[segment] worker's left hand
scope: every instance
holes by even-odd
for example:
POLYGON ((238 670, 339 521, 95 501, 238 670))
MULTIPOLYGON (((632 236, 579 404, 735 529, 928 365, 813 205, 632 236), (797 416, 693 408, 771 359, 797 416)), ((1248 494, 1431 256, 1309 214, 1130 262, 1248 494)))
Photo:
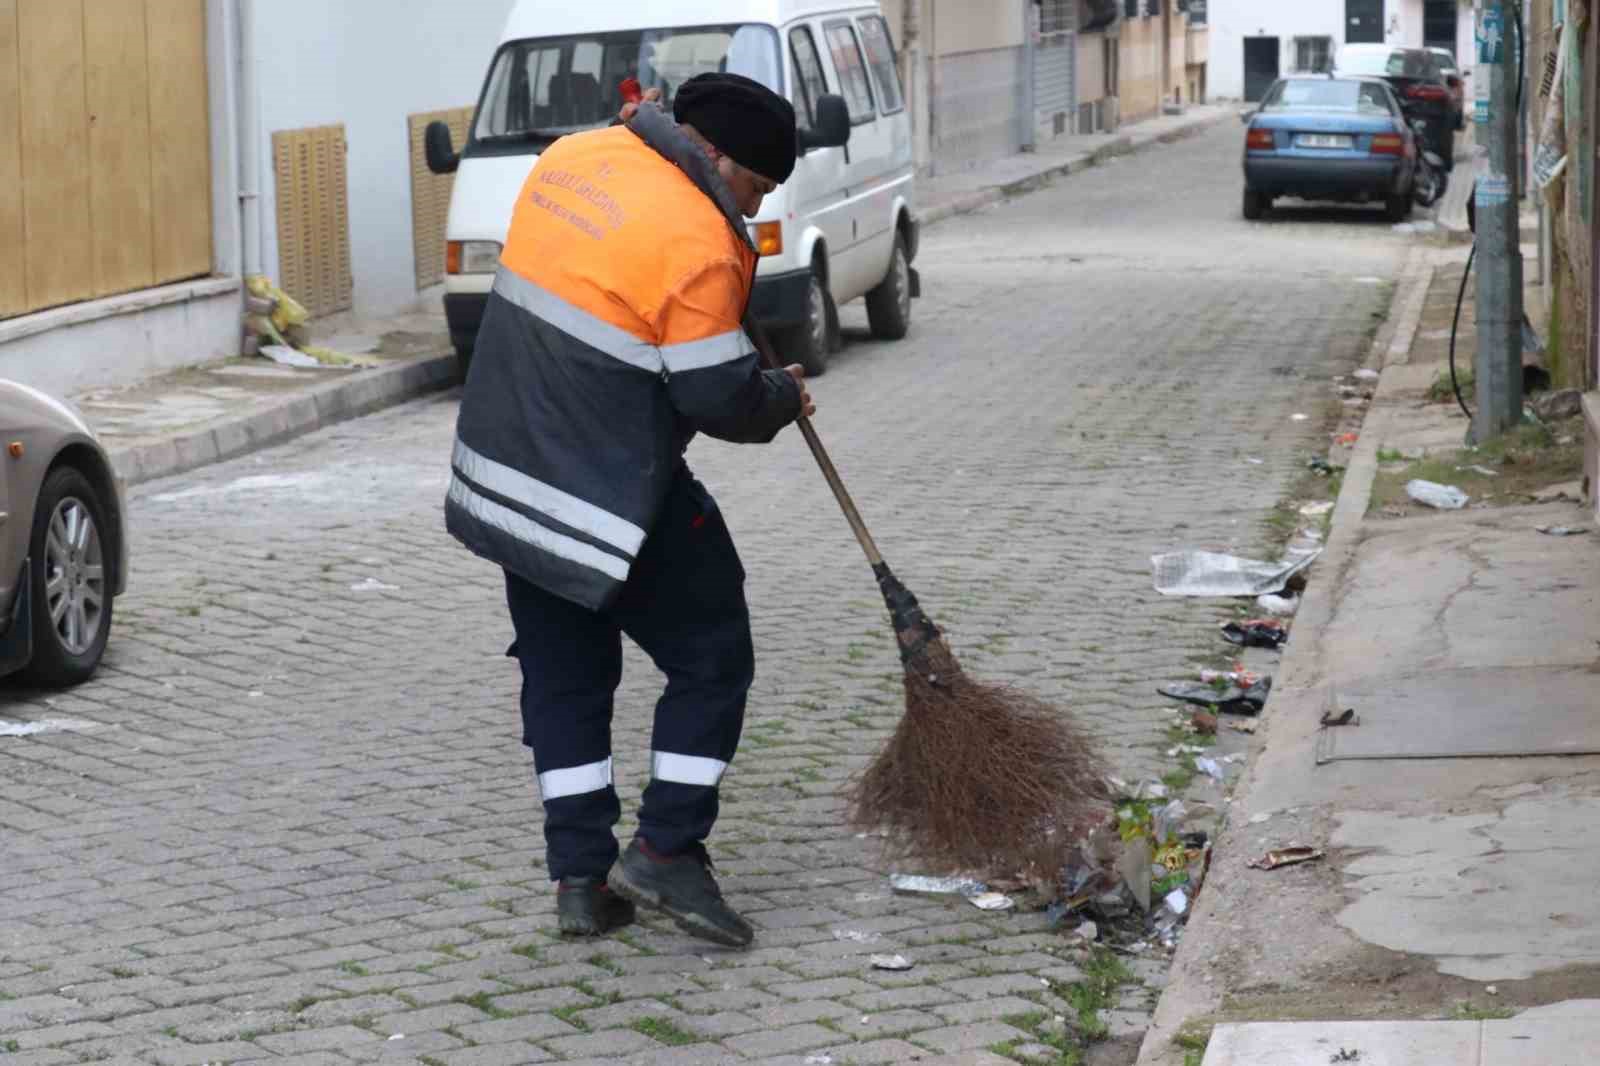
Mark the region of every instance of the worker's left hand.
MULTIPOLYGON (((619 114, 620 120, 624 123, 629 122, 637 111, 639 103, 625 103, 619 114)), ((645 90, 642 96, 642 102, 660 103, 662 97, 662 93, 659 87, 653 87, 645 90)))
POLYGON ((801 416, 809 418, 815 416, 816 408, 804 383, 805 371, 799 364, 792 364, 783 368, 795 381, 799 389, 801 409, 801 416))

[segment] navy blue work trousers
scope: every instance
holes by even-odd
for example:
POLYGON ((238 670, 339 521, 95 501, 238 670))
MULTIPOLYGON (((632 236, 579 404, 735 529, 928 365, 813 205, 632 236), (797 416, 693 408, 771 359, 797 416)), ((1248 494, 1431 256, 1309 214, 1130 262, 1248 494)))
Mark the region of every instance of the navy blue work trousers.
POLYGON ((553 880, 569 876, 604 876, 619 855, 613 829, 621 814, 612 771, 611 725, 615 690, 621 679, 623 633, 641 647, 667 677, 666 689, 656 705, 651 746, 651 779, 643 794, 638 833, 658 852, 675 855, 706 839, 718 815, 718 783, 737 749, 754 665, 743 569, 718 508, 705 488, 682 466, 615 605, 598 613, 549 593, 506 571, 507 598, 517 638, 510 652, 521 664, 523 740, 532 750, 544 807, 548 873, 553 880))

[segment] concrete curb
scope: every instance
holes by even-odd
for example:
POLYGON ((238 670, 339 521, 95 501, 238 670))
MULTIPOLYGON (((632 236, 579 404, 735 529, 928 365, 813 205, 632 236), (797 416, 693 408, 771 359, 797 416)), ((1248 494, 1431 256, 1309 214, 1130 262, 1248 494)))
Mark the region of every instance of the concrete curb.
POLYGON ((1237 117, 1229 114, 1205 116, 1179 127, 1158 133, 1132 134, 1124 135, 1090 152, 1079 153, 1044 166, 1032 174, 965 194, 949 202, 925 209, 919 216, 921 224, 927 227, 959 215, 971 213, 1013 197, 1026 194, 1051 185, 1058 178, 1072 175, 1116 157, 1136 154, 1156 145, 1170 144, 1237 117))
MULTIPOLYGON (((1291 692, 1308 687, 1300 679, 1316 677, 1321 668, 1319 636, 1332 621, 1341 579, 1353 563, 1378 466, 1377 451, 1394 410, 1384 402, 1391 398, 1393 375, 1383 375, 1366 414, 1332 516, 1330 534, 1295 619, 1296 639, 1290 643, 1274 680, 1274 691, 1291 692)), ((1184 1052, 1171 1042, 1189 1020, 1216 1012, 1224 994, 1204 972, 1203 964, 1229 935, 1227 928, 1219 928, 1215 911, 1216 894, 1203 889, 1196 902, 1188 933, 1183 937, 1137 1060, 1137 1066, 1180 1066, 1184 1052)), ((1364 364, 1380 371, 1396 362, 1395 352, 1408 353, 1420 328, 1428 288, 1435 272, 1430 256, 1422 245, 1413 250, 1391 300, 1389 317, 1370 348, 1364 364)), ((1218 862, 1218 855, 1238 845, 1225 825, 1213 855, 1213 876, 1243 862, 1218 862)), ((1258 748, 1236 789, 1231 810, 1242 810, 1252 785, 1258 748)), ((1262 746, 1271 745, 1272 733, 1269 726, 1262 746)), ((1265 716, 1274 714, 1270 702, 1265 716)))
POLYGON ((356 372, 284 398, 267 407, 217 421, 201 428, 158 441, 111 450, 111 461, 129 486, 230 459, 298 437, 329 425, 366 414, 455 384, 457 359, 453 353, 419 356, 394 365, 356 372))

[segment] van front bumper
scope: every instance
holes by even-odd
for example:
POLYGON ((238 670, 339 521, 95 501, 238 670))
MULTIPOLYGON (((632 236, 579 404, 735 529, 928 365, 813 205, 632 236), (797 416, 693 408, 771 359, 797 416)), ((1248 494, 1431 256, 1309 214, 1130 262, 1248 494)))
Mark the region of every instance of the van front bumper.
POLYGON ((782 328, 803 325, 807 316, 807 302, 811 273, 808 269, 757 277, 753 287, 748 314, 765 327, 782 328))

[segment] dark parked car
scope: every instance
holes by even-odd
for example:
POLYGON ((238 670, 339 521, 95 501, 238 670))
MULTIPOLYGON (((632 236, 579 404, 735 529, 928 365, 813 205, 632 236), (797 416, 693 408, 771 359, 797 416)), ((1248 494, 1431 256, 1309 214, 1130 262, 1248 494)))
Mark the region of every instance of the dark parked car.
POLYGON ((1373 44, 1352 44, 1343 47, 1338 56, 1336 71, 1340 76, 1374 76, 1383 78, 1394 90, 1407 117, 1423 119, 1427 123, 1429 143, 1444 162, 1447 170, 1453 167, 1455 134, 1461 120, 1460 105, 1433 53, 1424 48, 1402 48, 1373 44))
POLYGON ((54 686, 85 681, 98 666, 110 632, 114 597, 124 590, 128 571, 121 482, 93 431, 70 407, 39 391, 7 380, 0 385, 0 558, 0 675, 21 671, 29 682, 54 686))
POLYGON ((1410 214, 1418 153, 1417 139, 1388 83, 1376 78, 1306 76, 1282 78, 1271 86, 1258 109, 1244 114, 1248 127, 1243 163, 1244 174, 1243 215, 1248 219, 1260 219, 1276 197, 1382 203, 1390 220, 1400 221, 1410 214))
POLYGON ((1458 132, 1465 129, 1465 78, 1468 72, 1459 67, 1453 54, 1446 48, 1432 47, 1427 50, 1432 54, 1454 99, 1456 120, 1455 128, 1458 132))

